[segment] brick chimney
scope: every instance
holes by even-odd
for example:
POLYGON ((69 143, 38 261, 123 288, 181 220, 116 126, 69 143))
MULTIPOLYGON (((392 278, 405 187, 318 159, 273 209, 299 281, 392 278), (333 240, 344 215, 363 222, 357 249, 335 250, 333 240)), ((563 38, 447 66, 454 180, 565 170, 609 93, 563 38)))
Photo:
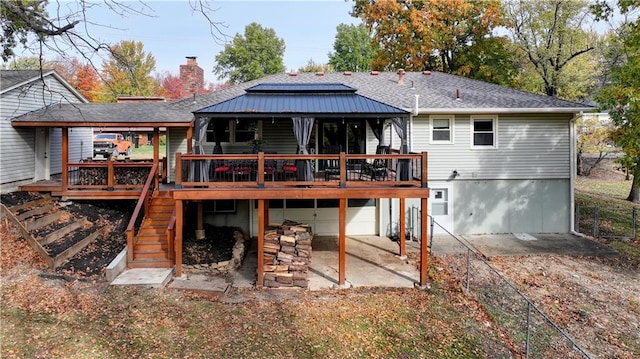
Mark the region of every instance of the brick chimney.
POLYGON ((187 61, 186 65, 180 65, 180 84, 181 82, 180 98, 187 98, 204 92, 204 73, 202 68, 198 66, 195 56, 187 56, 187 61))

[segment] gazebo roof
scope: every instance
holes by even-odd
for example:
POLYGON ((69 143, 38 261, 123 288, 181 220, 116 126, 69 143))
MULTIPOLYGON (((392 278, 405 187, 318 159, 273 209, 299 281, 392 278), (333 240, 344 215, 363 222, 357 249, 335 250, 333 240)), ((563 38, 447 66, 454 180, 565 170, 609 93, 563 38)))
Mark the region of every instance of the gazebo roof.
POLYGON ((396 116, 404 117, 409 115, 407 111, 369 98, 356 93, 357 89, 338 83, 298 83, 294 84, 272 83, 263 83, 246 89, 244 94, 216 104, 192 112, 197 116, 209 117, 252 116, 288 117, 295 116, 307 116, 338 117, 348 115, 356 115, 370 118, 396 116))

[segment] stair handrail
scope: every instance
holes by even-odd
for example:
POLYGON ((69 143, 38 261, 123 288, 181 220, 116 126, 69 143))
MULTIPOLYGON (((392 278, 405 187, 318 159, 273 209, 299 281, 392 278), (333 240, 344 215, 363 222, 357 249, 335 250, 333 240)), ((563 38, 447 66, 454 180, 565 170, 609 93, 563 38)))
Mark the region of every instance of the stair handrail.
POLYGON ((167 227, 167 242, 169 251, 169 259, 172 260, 175 258, 175 251, 174 246, 175 232, 176 214, 176 211, 175 206, 169 220, 167 227))
POLYGON ((144 216, 148 209, 151 198, 156 189, 155 183, 155 179, 158 168, 158 164, 154 164, 151 169, 137 202, 136 206, 128 224, 126 231, 127 239, 127 263, 133 262, 133 249, 135 244, 136 236, 135 230, 139 219, 141 223, 144 216), (142 217, 140 217, 141 213, 142 217))

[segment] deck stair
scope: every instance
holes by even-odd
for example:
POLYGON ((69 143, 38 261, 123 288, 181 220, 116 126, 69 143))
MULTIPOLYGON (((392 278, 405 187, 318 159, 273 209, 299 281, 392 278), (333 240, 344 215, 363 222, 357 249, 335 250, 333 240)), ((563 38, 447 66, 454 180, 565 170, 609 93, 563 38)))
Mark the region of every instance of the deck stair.
POLYGON ((129 268, 170 268, 174 265, 169 252, 169 245, 167 237, 167 228, 175 206, 175 202, 170 196, 168 192, 160 192, 151 199, 151 203, 148 212, 145 216, 139 229, 133 250, 133 261, 127 264, 129 268))

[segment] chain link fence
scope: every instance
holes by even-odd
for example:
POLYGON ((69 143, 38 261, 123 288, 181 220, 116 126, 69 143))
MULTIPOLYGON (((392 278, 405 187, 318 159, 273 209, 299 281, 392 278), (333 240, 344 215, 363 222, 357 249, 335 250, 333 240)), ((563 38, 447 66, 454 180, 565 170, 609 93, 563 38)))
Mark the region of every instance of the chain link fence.
POLYGON ((597 238, 606 238, 611 239, 628 238, 633 239, 638 238, 640 234, 638 230, 640 226, 639 211, 637 207, 630 208, 608 207, 599 207, 581 206, 576 203, 575 215, 576 231, 597 238))
POLYGON ((435 249, 438 253, 437 257, 441 259, 441 265, 445 265, 448 272, 459 289, 472 296, 480 303, 495 325, 493 329, 501 333, 500 337, 504 338, 505 344, 514 350, 516 355, 528 358, 591 358, 590 354, 582 348, 561 328, 506 278, 493 267, 472 247, 461 239, 450 233, 430 217, 431 234, 436 226, 440 227, 448 235, 430 236, 430 254, 435 249), (438 240, 445 240, 450 243, 453 238, 454 246, 448 243, 446 253, 438 251, 438 240))

